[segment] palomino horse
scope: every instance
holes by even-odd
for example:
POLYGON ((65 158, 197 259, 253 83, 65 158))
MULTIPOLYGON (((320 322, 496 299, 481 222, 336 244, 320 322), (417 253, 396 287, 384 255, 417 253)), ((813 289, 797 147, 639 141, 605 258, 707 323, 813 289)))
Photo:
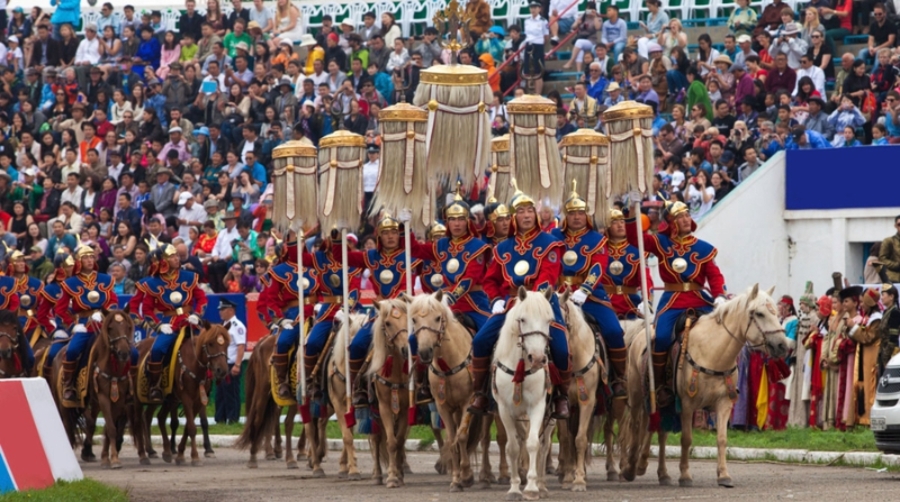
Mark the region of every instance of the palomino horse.
POLYGON ((536 500, 547 493, 545 481, 545 465, 549 450, 554 421, 549 418, 547 401, 551 380, 547 366, 550 325, 555 319, 549 300, 554 292, 548 289, 544 294, 526 291, 525 287, 520 287, 517 293, 517 302, 508 312, 494 352, 493 393, 501 420, 507 431, 516 431, 516 437, 507 444, 507 457, 517 464, 523 440, 527 449, 528 459, 527 483, 523 494, 520 488, 520 477, 515 475, 511 477, 507 500, 518 500, 524 495, 525 500, 536 500), (527 361, 528 368, 524 373, 524 380, 519 383, 513 381, 519 363, 527 361), (524 418, 528 420, 527 440, 524 428, 517 428, 518 421, 524 418))
POLYGON ((597 392, 599 385, 605 385, 609 367, 605 361, 605 351, 595 337, 580 308, 568 300, 570 294, 566 293, 559 297, 568 330, 568 342, 573 372, 573 383, 569 389, 569 401, 577 404, 577 412, 573 411, 568 420, 559 421, 560 466, 558 471, 562 478, 563 489, 570 489, 574 491, 586 491, 586 475, 585 466, 590 460, 590 432, 597 400, 597 392))
POLYGON ((17 316, 14 311, 0 310, 0 379, 26 377, 24 366, 24 362, 26 355, 26 349, 25 344, 30 343, 25 338, 17 316))
POLYGON ((481 415, 466 414, 466 409, 474 392, 471 374, 467 369, 471 361, 470 355, 472 339, 465 327, 457 321, 452 311, 442 303, 443 293, 439 291, 431 295, 417 295, 410 304, 409 314, 413 321, 414 335, 417 341, 419 362, 430 367, 429 376, 430 387, 435 394, 435 402, 448 434, 446 450, 450 453, 451 477, 450 492, 458 492, 474 484, 474 476, 470 462, 470 455, 474 453, 482 434, 481 415))
MULTIPOLYGON (((230 343, 230 334, 221 324, 212 324, 204 320, 200 334, 192 338, 187 335, 178 352, 171 356, 179 359, 174 375, 174 383, 171 394, 165 397, 160 407, 157 417, 163 444, 163 460, 169 464, 172 460, 173 444, 170 440, 165 421, 180 404, 184 409, 185 427, 175 460, 178 466, 186 463, 184 454, 188 437, 191 441, 191 465, 196 466, 202 465, 197 448, 195 416, 199 416, 201 408, 205 406, 201 396, 201 387, 205 389, 207 371, 211 371, 215 379, 225 378, 229 370, 227 363, 227 348, 230 343)), ((150 443, 149 428, 156 405, 150 403, 142 416, 139 411, 135 414, 141 420, 145 444, 138 447, 142 462, 146 454, 146 446, 150 443)), ((141 361, 149 354, 153 344, 153 338, 142 340, 138 347, 141 361)))
MULTIPOLYGON (((262 443, 266 450, 266 458, 271 460, 281 457, 280 415, 284 408, 277 405, 272 397, 269 364, 277 340, 276 336, 269 335, 259 341, 252 352, 245 375, 246 420, 243 431, 234 445, 240 449, 250 448, 250 457, 247 468, 258 468, 257 453, 262 443), (275 445, 273 449, 271 439, 275 435, 275 445)), ((287 413, 285 417, 285 460, 288 469, 297 469, 298 465, 293 453, 292 438, 297 405, 287 406, 287 413)))
MULTIPOLYGON (((706 408, 715 409, 717 417, 717 444, 718 450, 717 481, 720 486, 730 487, 734 486, 726 466, 727 427, 736 393, 736 359, 745 344, 754 350, 763 350, 771 356, 781 358, 787 353, 788 343, 771 296, 774 288, 768 292, 760 291, 758 284, 716 308, 712 313, 699 318, 684 339, 676 375, 676 392, 681 401, 682 448, 679 485, 692 486, 689 462, 694 411, 706 408)), ((646 336, 642 333, 633 338, 628 353, 627 387, 629 411, 622 428, 623 477, 629 481, 633 480, 637 471, 645 470, 651 434, 648 429, 649 417, 645 407, 646 353, 646 336)), ((661 430, 658 434, 660 450, 658 472, 660 484, 670 484, 665 462, 665 445, 667 432, 661 430)))
POLYGON ((388 462, 388 474, 385 485, 389 488, 403 487, 405 453, 405 443, 409 428, 408 418, 409 396, 407 391, 408 373, 409 369, 406 364, 408 351, 407 302, 397 299, 374 302, 378 313, 373 326, 372 359, 366 375, 374 379, 374 384, 380 415, 377 421, 387 442, 388 462))

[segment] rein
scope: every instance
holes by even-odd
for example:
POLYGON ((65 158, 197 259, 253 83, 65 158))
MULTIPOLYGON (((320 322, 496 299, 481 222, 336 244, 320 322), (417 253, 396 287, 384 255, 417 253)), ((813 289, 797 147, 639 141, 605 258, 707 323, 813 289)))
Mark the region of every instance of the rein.
MULTIPOLYGON (((495 364, 497 369, 499 369, 505 373, 512 376, 516 376, 516 371, 506 366, 500 361, 496 361, 495 364)), ((537 368, 533 367, 524 371, 524 376, 529 376, 538 372, 541 368, 537 368)))
MULTIPOLYGON (((447 369, 447 365, 443 358, 434 358, 429 366, 431 372, 437 376, 443 378, 449 377, 454 375, 466 368, 471 364, 472 357, 471 354, 459 364, 451 368, 447 369)), ((442 347, 442 342, 446 333, 447 324, 446 317, 442 315, 439 329, 432 328, 429 326, 422 326, 414 331, 413 336, 418 339, 418 335, 422 331, 430 332, 435 334, 437 339, 433 346, 434 350, 442 347)))
POLYGON ((17 350, 19 345, 18 340, 18 335, 19 334, 15 333, 11 335, 4 331, 0 331, 0 338, 6 338, 10 340, 12 350, 17 350))
POLYGON ((756 309, 750 313, 747 325, 743 332, 744 338, 743 342, 728 328, 724 321, 724 317, 717 319, 717 323, 736 341, 740 343, 744 343, 752 349, 763 347, 768 355, 768 348, 766 346, 767 339, 771 335, 779 333, 785 334, 785 329, 781 328, 773 330, 763 330, 756 318, 756 309), (752 344, 746 339, 746 335, 751 326, 755 326, 763 338, 763 342, 756 344, 752 344))
POLYGON ((219 357, 227 358, 227 352, 223 351, 211 354, 210 353, 207 345, 204 343, 202 346, 202 352, 206 358, 206 362, 202 363, 199 357, 195 357, 196 363, 202 376, 199 376, 189 369, 184 361, 180 350, 178 354, 178 358, 182 371, 182 375, 186 374, 192 378, 197 383, 201 384, 205 382, 207 374, 211 361, 219 357))

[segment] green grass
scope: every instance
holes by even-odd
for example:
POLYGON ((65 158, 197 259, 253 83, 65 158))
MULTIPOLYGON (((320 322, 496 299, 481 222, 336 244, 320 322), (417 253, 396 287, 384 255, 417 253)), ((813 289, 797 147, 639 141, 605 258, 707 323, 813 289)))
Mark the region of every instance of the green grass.
POLYGON ((52 486, 42 490, 32 490, 21 492, 11 492, 0 496, 0 502, 98 502, 125 502, 129 501, 128 494, 124 491, 90 479, 73 482, 59 481, 52 486))
MULTIPOLYGON (((872 433, 868 428, 858 427, 845 432, 836 430, 824 431, 813 429, 801 429, 791 428, 781 431, 745 432, 734 430, 728 430, 728 447, 735 447, 781 449, 801 449, 813 451, 877 451, 872 433)), ((716 446, 717 442, 715 431, 706 431, 698 430, 694 431, 692 445, 697 446, 716 446)), ((680 447, 680 434, 669 436, 666 445, 680 447)))

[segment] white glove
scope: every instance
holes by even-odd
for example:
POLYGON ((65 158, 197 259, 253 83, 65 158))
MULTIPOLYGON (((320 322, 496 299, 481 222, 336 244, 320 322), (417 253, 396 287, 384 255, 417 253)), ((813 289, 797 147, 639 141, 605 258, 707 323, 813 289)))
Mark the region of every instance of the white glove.
POLYGON ((344 311, 342 309, 340 310, 339 311, 335 313, 334 320, 343 323, 345 319, 344 311))
POLYGON ((82 333, 86 333, 87 331, 85 326, 81 324, 78 324, 74 326, 73 331, 72 329, 73 334, 82 333))
POLYGON ((292 321, 288 319, 285 319, 281 321, 280 325, 283 330, 289 330, 293 329, 294 325, 292 321))
POLYGON ((60 329, 57 329, 53 332, 52 339, 57 340, 64 340, 68 338, 69 338, 69 336, 64 330, 60 329))
POLYGON ((103 319, 103 315, 99 312, 95 312, 90 316, 91 320, 98 323, 102 323, 103 319))
POLYGON ((714 305, 717 307, 724 304, 728 300, 723 296, 717 296, 714 301, 714 305))
POLYGON ((315 314, 318 315, 321 310, 322 306, 322 304, 320 303, 318 303, 314 305, 314 309, 313 309, 315 314))
POLYGON ((198 326, 200 323, 200 317, 195 314, 191 314, 187 319, 190 324, 194 326, 198 326))
POLYGON ((406 223, 410 221, 412 216, 411 211, 408 209, 403 208, 399 213, 398 217, 400 221, 406 223))
POLYGON ((369 279, 371 276, 371 270, 367 268, 363 271, 362 277, 363 276, 364 279, 369 279))
POLYGON ((57 322, 54 320, 50 320, 49 323, 55 331, 58 327, 57 322))
POLYGON ((583 305, 587 298, 587 294, 583 289, 579 289, 572 293, 569 299, 579 306, 583 305))
POLYGON ((172 334, 173 330, 171 325, 167 323, 163 324, 162 324, 158 327, 158 331, 163 334, 168 335, 172 334))
POLYGON ((504 313, 506 304, 506 300, 498 300, 493 304, 492 309, 492 314, 499 314, 504 313))

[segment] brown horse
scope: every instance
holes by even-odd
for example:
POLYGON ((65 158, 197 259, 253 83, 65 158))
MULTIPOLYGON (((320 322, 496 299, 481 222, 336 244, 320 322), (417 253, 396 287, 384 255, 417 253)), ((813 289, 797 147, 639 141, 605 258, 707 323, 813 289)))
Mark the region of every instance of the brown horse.
MULTIPOLYGON (((277 340, 277 336, 267 335, 258 342, 251 354, 245 376, 246 420, 244 428, 235 445, 242 449, 250 448, 250 457, 247 468, 258 468, 257 455, 262 443, 266 447, 266 459, 272 460, 281 457, 281 439, 279 419, 284 407, 278 406, 272 397, 269 361, 274 351, 277 340), (273 434, 275 438, 275 447, 271 446, 273 434)), ((298 465, 293 453, 292 438, 297 405, 287 406, 287 414, 285 418, 285 460, 288 469, 297 469, 298 465)))
MULTIPOLYGON (((211 371, 216 379, 225 378, 228 372, 227 357, 227 348, 230 343, 230 334, 221 324, 212 324, 204 320, 200 334, 192 338, 187 335, 178 352, 171 357, 179 357, 179 364, 174 373, 174 381, 171 394, 167 395, 159 407, 157 422, 161 433, 163 445, 163 460, 169 464, 172 460, 173 445, 168 434, 166 421, 179 404, 183 407, 186 424, 175 460, 177 465, 184 465, 186 461, 184 455, 188 438, 191 440, 191 465, 196 466, 202 465, 197 448, 195 417, 199 416, 203 407, 201 388, 205 390, 207 371, 211 371)), ((143 414, 137 413, 141 424, 143 441, 139 441, 138 450, 143 463, 147 453, 147 446, 150 442, 149 429, 157 403, 143 403, 148 405, 143 414)), ((141 360, 148 356, 153 344, 153 338, 141 342, 138 348, 141 360)))
POLYGON ((0 379, 27 377, 24 365, 26 354, 26 346, 29 342, 25 338, 16 313, 8 310, 0 310, 0 379))
POLYGON ((408 417, 409 395, 407 390, 408 374, 404 371, 406 358, 408 351, 407 302, 397 299, 374 302, 378 314, 373 326, 372 359, 366 375, 373 379, 380 414, 378 421, 387 443, 388 457, 388 476, 386 482, 388 488, 403 487, 405 452, 405 443, 409 429, 408 417))

